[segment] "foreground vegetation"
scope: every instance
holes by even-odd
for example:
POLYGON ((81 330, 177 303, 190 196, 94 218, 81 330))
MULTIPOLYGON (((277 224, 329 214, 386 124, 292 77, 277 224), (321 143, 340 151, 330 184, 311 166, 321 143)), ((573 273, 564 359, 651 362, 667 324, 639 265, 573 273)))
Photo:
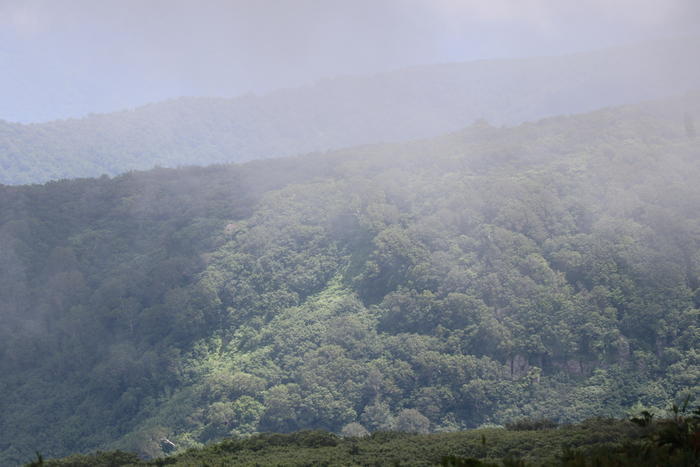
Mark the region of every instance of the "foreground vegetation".
MULTIPOLYGON (((677 466, 692 467, 700 464, 700 408, 691 414, 675 405, 672 417, 656 421, 649 411, 629 421, 606 419, 591 419, 579 424, 558 427, 550 421, 523 420, 503 428, 485 428, 453 433, 422 435, 393 432, 377 432, 372 435, 341 437, 322 431, 303 431, 290 434, 262 434, 239 440, 231 439, 199 449, 193 449, 165 458, 142 462, 135 454, 112 452, 72 456, 68 458, 43 462, 47 466, 69 466, 73 467, 138 465, 149 466, 299 465, 406 465, 440 465, 453 467, 555 465, 576 467, 595 466, 677 466)), ((36 461, 29 466, 43 465, 36 461)))
MULTIPOLYGON (((164 437, 180 451, 227 437, 315 429, 336 433, 372 431, 447 432, 538 416, 569 424, 596 416, 619 418, 647 407, 662 407, 700 390, 700 151, 693 116, 700 115, 699 96, 552 119, 511 128, 494 128, 483 122, 443 138, 406 144, 384 145, 242 165, 152 171, 109 178, 63 181, 40 186, 0 187, 0 285, 3 324, 0 333, 0 465, 29 461, 35 450, 52 457, 101 449, 121 449, 154 458, 165 454, 164 437)), ((476 455, 443 449, 444 454, 476 455)), ((487 444, 502 432, 487 435, 487 444)))

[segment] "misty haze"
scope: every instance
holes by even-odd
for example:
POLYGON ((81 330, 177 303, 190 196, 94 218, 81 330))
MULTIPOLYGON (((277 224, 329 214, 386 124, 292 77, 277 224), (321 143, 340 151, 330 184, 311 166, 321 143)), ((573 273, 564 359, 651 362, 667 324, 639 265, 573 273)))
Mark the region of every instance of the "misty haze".
POLYGON ((693 0, 372 0, 208 0, 103 0, 0 0, 0 311, 0 465, 55 466, 207 465, 700 466, 700 3, 693 0))

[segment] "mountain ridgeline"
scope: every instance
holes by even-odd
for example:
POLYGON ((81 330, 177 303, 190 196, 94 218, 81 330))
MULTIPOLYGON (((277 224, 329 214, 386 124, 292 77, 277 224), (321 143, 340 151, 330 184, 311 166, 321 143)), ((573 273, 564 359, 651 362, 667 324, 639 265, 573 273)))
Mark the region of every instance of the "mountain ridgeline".
POLYGON ((623 416, 631 409, 663 406, 700 390, 700 146, 693 119, 700 114, 700 94, 499 129, 482 122, 446 136, 409 143, 372 145, 328 153, 204 168, 158 169, 110 177, 52 182, 39 186, 0 186, 0 291, 3 325, 0 329, 0 465, 27 461, 37 450, 50 457, 96 449, 124 448, 150 457, 164 454, 166 437, 178 450, 221 438, 267 431, 290 432, 298 429, 441 431, 506 423, 526 417, 572 422, 595 416, 623 416))
POLYGON ((247 96, 230 99, 208 98, 185 98, 149 105, 132 110, 45 123, 24 125, 0 121, 0 184, 25 184, 67 178, 115 175, 131 170, 244 161, 335 149, 363 144, 431 137, 461 128, 478 119, 485 119, 496 126, 516 124, 549 116, 585 112, 606 106, 628 104, 675 95, 696 89, 700 78, 700 63, 697 59, 700 36, 558 57, 510 60, 494 60, 418 67, 372 76, 355 76, 324 80, 312 86, 278 91, 264 96, 247 96))

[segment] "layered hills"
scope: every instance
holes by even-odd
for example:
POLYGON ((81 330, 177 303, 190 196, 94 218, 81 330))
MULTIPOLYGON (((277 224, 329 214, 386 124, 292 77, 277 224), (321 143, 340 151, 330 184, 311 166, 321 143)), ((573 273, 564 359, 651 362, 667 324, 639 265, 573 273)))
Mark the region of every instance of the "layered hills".
POLYGON ((370 143, 399 141, 434 136, 465 127, 478 119, 485 119, 495 125, 511 125, 548 116, 585 112, 606 106, 626 104, 674 95, 695 89, 700 81, 700 64, 696 58, 700 39, 691 37, 566 56, 511 60, 492 60, 418 67, 370 76, 354 76, 330 79, 302 88, 282 90, 261 96, 250 95, 231 99, 207 98, 184 98, 150 105, 127 111, 89 116, 84 118, 23 125, 0 121, 0 184, 36 183, 56 179, 120 174, 130 170, 243 161, 334 149, 370 143))
POLYGON ((700 114, 700 96, 695 95, 500 128, 481 122, 444 136, 407 143, 381 144, 288 158, 202 168, 159 169, 116 176, 0 188, 0 292, 3 324, 0 328, 0 464, 11 465, 31 458, 37 450, 47 457, 117 447, 152 457, 165 454, 164 438, 179 450, 222 438, 268 431, 287 432, 303 429, 449 431, 542 416, 558 422, 575 422, 594 416, 619 417, 646 407, 663 407, 700 389, 700 209, 700 149, 695 120, 700 114))

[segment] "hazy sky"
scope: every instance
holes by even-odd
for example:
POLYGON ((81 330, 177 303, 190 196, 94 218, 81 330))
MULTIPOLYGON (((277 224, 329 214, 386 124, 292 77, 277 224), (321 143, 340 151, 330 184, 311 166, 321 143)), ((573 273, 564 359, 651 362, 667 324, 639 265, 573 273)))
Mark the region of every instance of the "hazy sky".
POLYGON ((310 83, 322 77, 353 73, 369 73, 415 64, 494 58, 558 54, 700 31, 700 0, 234 0, 0 0, 0 120, 35 121, 116 109, 183 95, 230 96, 310 83))

